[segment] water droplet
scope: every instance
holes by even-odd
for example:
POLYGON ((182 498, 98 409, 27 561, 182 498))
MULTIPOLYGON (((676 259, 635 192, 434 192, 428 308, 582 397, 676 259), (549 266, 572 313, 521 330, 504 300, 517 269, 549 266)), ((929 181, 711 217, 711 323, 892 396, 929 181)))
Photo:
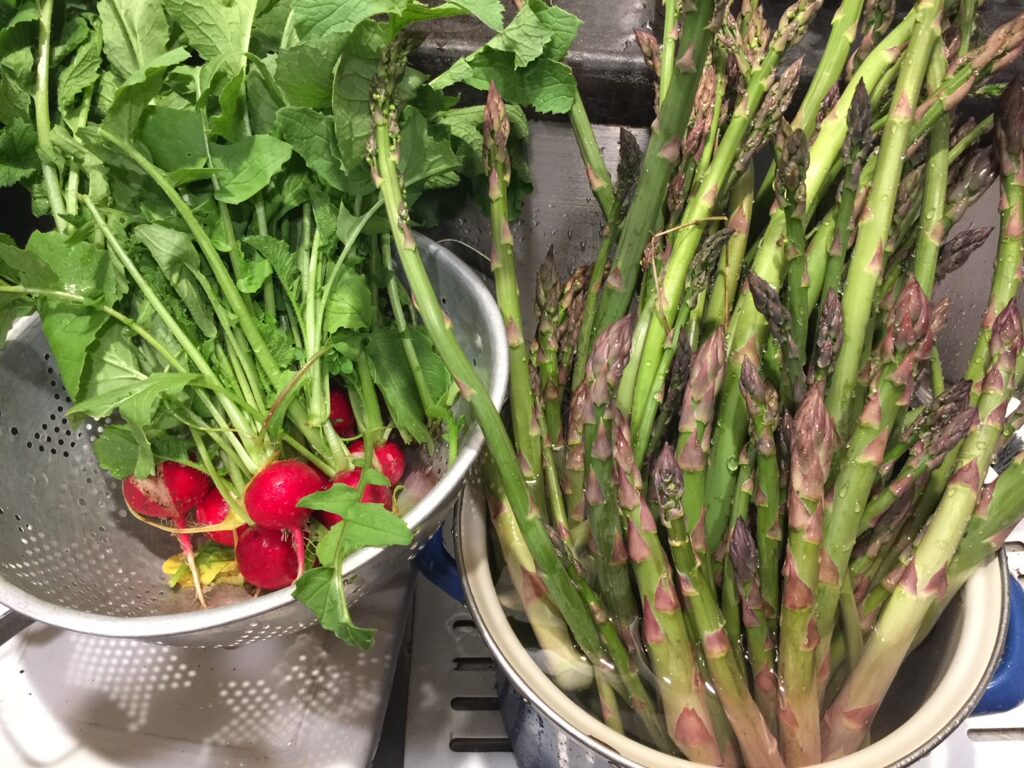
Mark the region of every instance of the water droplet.
POLYGON ((739 464, 738 460, 734 457, 730 457, 727 462, 728 469, 732 472, 738 471, 739 464))

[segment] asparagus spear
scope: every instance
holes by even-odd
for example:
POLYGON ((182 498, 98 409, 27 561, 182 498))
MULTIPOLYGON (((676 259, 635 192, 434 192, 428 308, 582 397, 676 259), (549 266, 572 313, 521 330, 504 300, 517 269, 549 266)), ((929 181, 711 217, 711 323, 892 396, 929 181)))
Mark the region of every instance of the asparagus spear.
POLYGON ((684 755, 693 760, 713 765, 721 764, 722 753, 715 739, 705 689, 684 620, 666 555, 658 535, 657 524, 643 496, 643 482, 634 459, 629 428, 620 412, 613 405, 610 409, 613 432, 615 472, 617 480, 617 495, 627 531, 629 559, 643 603, 642 625, 644 641, 650 656, 669 732, 684 755))
POLYGON ((368 153, 375 180, 383 198, 394 242, 426 329, 438 353, 458 383, 461 393, 472 409, 484 433, 501 479, 503 490, 548 594, 569 627, 576 642, 593 665, 604 665, 610 659, 623 677, 631 702, 653 742, 668 747, 669 743, 649 695, 638 678, 625 673, 629 663, 627 652, 617 636, 599 629, 592 610, 596 605, 571 577, 565 568, 531 497, 511 440, 485 386, 448 326, 441 304, 433 290, 409 224, 408 209, 404 202, 404 187, 398 168, 397 140, 399 135, 394 89, 405 63, 400 49, 389 47, 385 52, 372 100, 373 131, 368 153))
POLYGON ((780 603, 780 574, 783 534, 781 513, 782 499, 779 464, 774 433, 779 421, 778 394, 766 384, 758 371, 749 361, 745 360, 740 385, 753 428, 753 436, 757 450, 756 467, 756 491, 754 497, 756 513, 757 551, 759 555, 759 582, 769 637, 774 638, 777 634, 780 603))
POLYGON ((753 695, 771 733, 776 733, 777 727, 778 681, 775 672, 775 641, 767 614, 767 607, 763 601, 758 574, 761 570, 759 563, 759 552, 747 524, 738 524, 730 540, 730 557, 735 573, 741 599, 748 657, 753 675, 753 695))
POLYGON ((780 627, 779 656, 779 728, 783 754, 787 765, 800 766, 820 763, 819 712, 814 660, 818 639, 814 615, 814 596, 818 586, 819 554, 822 536, 826 484, 836 444, 836 436, 832 420, 825 406, 821 383, 813 386, 797 412, 793 429, 792 462, 788 506, 789 524, 780 627))
POLYGON ((710 574, 711 562, 707 557, 708 549, 704 495, 704 474, 711 437, 715 400, 722 383, 725 357, 725 337, 723 329, 719 328, 698 350, 693 362, 680 416, 676 452, 677 461, 684 477, 683 496, 684 519, 674 520, 670 534, 676 538, 688 533, 695 554, 710 574))
POLYGON ((558 296, 559 281, 553 251, 549 250, 546 258, 542 263, 537 275, 536 312, 537 320, 535 362, 543 411, 542 415, 548 436, 553 442, 560 443, 562 438, 562 390, 559 386, 559 329, 564 321, 558 296))
POLYGON ((644 158, 640 176, 643 182, 639 185, 624 221, 613 265, 601 295, 595 323, 598 333, 623 316, 628 308, 637 284, 643 250, 649 241, 665 198, 668 183, 678 161, 681 138, 687 126, 711 41, 719 22, 722 5, 719 0, 696 0, 684 13, 680 24, 679 55, 673 62, 662 61, 662 79, 667 80, 666 91, 644 158))
POLYGON ((825 526, 820 565, 820 581, 817 588, 816 622, 822 641, 818 648, 817 662, 820 670, 827 670, 827 655, 838 608, 841 584, 861 522, 862 513, 878 475, 891 429, 899 412, 909 404, 915 373, 920 362, 930 354, 932 343, 930 305, 916 279, 910 277, 887 323, 886 337, 881 344, 879 366, 871 385, 871 392, 846 451, 845 459, 834 482, 835 497, 825 526))
POLYGON ((803 369, 803 355, 792 332, 792 315, 785 307, 777 290, 754 272, 748 274, 748 285, 754 305, 767 321, 770 333, 782 352, 785 371, 781 381, 780 392, 786 405, 799 405, 805 394, 805 377, 803 369))
MULTIPOLYGON (((739 743, 745 764, 749 766, 783 766, 777 744, 747 687, 741 665, 725 632, 723 616, 715 600, 715 591, 694 551, 686 531, 673 526, 668 531, 680 592, 701 636, 701 642, 714 685, 739 743)), ((652 492, 656 509, 661 520, 671 524, 681 516, 683 476, 667 445, 659 456, 652 478, 652 492)))
POLYGON ((955 235, 944 242, 938 256, 935 278, 937 283, 964 265, 973 253, 984 244, 993 231, 995 227, 984 227, 980 228, 969 228, 955 235))
POLYGON ((689 379, 693 355, 688 336, 684 334, 678 334, 680 347, 674 356, 670 370, 667 377, 661 404, 657 411, 649 442, 651 446, 662 444, 666 439, 670 421, 676 421, 682 407, 685 389, 689 379))
POLYGON ((867 333, 874 294, 884 268, 882 251, 892 219, 895 200, 894 194, 901 172, 903 157, 909 145, 912 123, 926 68, 937 34, 942 8, 941 0, 922 0, 918 5, 918 18, 897 79, 892 109, 886 122, 879 151, 877 166, 864 213, 860 220, 843 299, 844 319, 844 341, 829 388, 828 405, 841 435, 845 435, 867 333))
POLYGON ((886 692, 910 648, 931 606, 944 597, 948 587, 948 568, 971 517, 979 496, 981 480, 989 466, 1005 416, 1006 402, 1013 385, 1017 358, 1022 345, 1020 315, 1012 303, 999 316, 992 330, 989 366, 984 379, 979 385, 978 412, 980 422, 965 441, 958 458, 957 469, 914 554, 873 630, 860 663, 855 668, 824 719, 823 750, 827 759, 839 757, 859 747, 886 692))
POLYGON ((753 467, 750 462, 749 444, 741 450, 738 460, 739 465, 737 486, 728 533, 725 541, 715 554, 716 572, 721 572, 720 604, 725 622, 726 632, 737 658, 744 658, 743 630, 741 598, 735 570, 730 555, 732 538, 737 527, 749 524, 749 510, 754 491, 753 467))

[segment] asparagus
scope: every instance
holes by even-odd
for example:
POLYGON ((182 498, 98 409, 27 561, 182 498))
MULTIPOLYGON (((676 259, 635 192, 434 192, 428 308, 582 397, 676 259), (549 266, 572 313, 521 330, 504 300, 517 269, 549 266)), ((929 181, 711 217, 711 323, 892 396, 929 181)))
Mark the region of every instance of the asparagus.
POLYGON ((705 308, 702 324, 702 331, 705 336, 711 333, 715 327, 727 324, 732 311, 743 265, 750 230, 753 205, 754 174, 752 168, 747 168, 738 178, 731 194, 730 203, 731 214, 726 227, 733 232, 727 244, 724 256, 718 263, 718 272, 705 308))
POLYGON ((779 421, 778 394, 766 384, 758 371, 749 361, 745 360, 740 385, 753 428, 753 436, 757 452, 756 463, 756 491, 754 497, 756 512, 757 549, 759 556, 759 582, 769 634, 772 639, 777 635, 780 603, 780 574, 783 534, 781 514, 782 496, 779 464, 774 433, 779 421))
POLYGON ((983 245, 994 230, 994 226, 993 227, 969 228, 955 235, 944 242, 939 253, 935 277, 936 283, 940 282, 953 272, 962 267, 974 252, 983 245))
MULTIPOLYGON (((657 38, 649 29, 643 28, 634 28, 633 31, 635 40, 646 63, 660 80, 661 68, 662 47, 657 38)), ((656 108, 660 106, 660 98, 656 103, 656 108)), ((666 22, 666 32, 668 25, 666 22)), ((674 57, 669 56, 670 60, 674 57)))
POLYGON ((982 329, 968 368, 966 378, 976 379, 986 364, 986 353, 995 319, 1017 294, 1020 286, 1022 262, 1024 255, 1024 80, 1017 78, 1010 85, 1000 101, 994 132, 995 145, 1002 178, 1002 193, 1000 205, 1000 239, 989 302, 982 320, 982 329))
POLYGON ((725 357, 725 337, 723 329, 719 328, 698 350, 692 363, 690 379, 687 386, 679 421, 676 457, 684 478, 683 495, 684 519, 674 520, 669 535, 680 538, 687 531, 695 554, 705 567, 710 569, 711 564, 706 555, 713 550, 708 548, 704 494, 704 474, 711 437, 715 400, 722 383, 725 357))
MULTIPOLYGON (((786 257, 790 264, 788 280, 787 302, 792 322, 792 333, 796 364, 802 366, 809 330, 810 308, 808 300, 809 279, 805 237, 806 189, 803 180, 809 160, 808 138, 802 129, 791 130, 783 121, 776 139, 776 160, 778 168, 775 183, 778 205, 784 212, 786 226, 785 243, 786 257)), ((793 391, 794 401, 797 405, 802 398, 802 391, 793 391)))
POLYGON ((537 275, 536 313, 537 323, 534 364, 538 377, 538 390, 542 403, 542 416, 549 439, 557 443, 562 440, 562 405, 563 393, 559 385, 559 329, 564 321, 558 296, 559 279, 555 265, 553 251, 549 250, 546 258, 542 263, 537 275))
POLYGON ((721 764, 723 757, 714 735, 706 693, 680 606, 667 557, 658 536, 657 524, 642 494, 643 483, 633 456, 631 435, 624 418, 614 405, 610 410, 614 433, 613 442, 617 495, 627 531, 628 555, 643 604, 642 623, 644 641, 650 656, 664 712, 667 728, 680 750, 690 759, 712 765, 721 764))
POLYGON ((834 234, 830 243, 826 234, 821 242, 828 245, 828 259, 822 291, 838 290, 842 278, 844 265, 853 232, 853 211, 864 165, 871 147, 870 136, 871 110, 870 96, 862 81, 858 81, 848 115, 848 129, 842 152, 845 171, 838 191, 839 199, 835 213, 824 221, 831 222, 831 230, 834 234))
POLYGON ((457 382, 464 399, 469 403, 486 438, 501 480, 504 492, 548 595, 569 627, 576 642, 594 667, 612 663, 623 677, 633 705, 653 742, 668 746, 668 742, 649 696, 638 677, 627 675, 628 655, 616 634, 600 630, 592 611, 596 605, 572 578, 564 566, 531 497, 511 440, 485 386, 448 326, 441 304, 433 290, 409 224, 408 209, 404 202, 404 187, 398 168, 398 127, 393 92, 404 65, 404 59, 394 47, 388 47, 373 92, 372 104, 373 130, 368 153, 375 180, 383 199, 394 242, 426 329, 437 351, 457 382))
POLYGON ((818 588, 819 552, 822 538, 826 483, 836 445, 836 436, 832 420, 825 406, 821 384, 816 384, 810 390, 796 414, 793 429, 791 477, 788 502, 789 532, 785 565, 783 570, 784 586, 780 624, 779 659, 779 726, 782 749, 787 765, 801 766, 820 763, 819 712, 814 660, 818 639, 814 615, 814 596, 818 588))
POLYGON ((543 487, 541 482, 541 441, 535 415, 531 368, 525 340, 515 264, 515 248, 508 217, 508 188, 511 172, 507 144, 510 133, 510 125, 503 101, 493 84, 488 93, 483 122, 484 166, 489 178, 490 215, 492 242, 491 267, 495 280, 497 301, 505 324, 509 350, 509 385, 514 439, 522 460, 524 473, 535 505, 543 509, 543 487))
POLYGON ((738 524, 730 540, 730 560, 734 568, 741 598, 747 651, 753 676, 753 695, 771 733, 775 733, 777 728, 778 682, 775 672, 775 641, 763 599, 758 575, 760 571, 758 549, 747 525, 738 524))
POLYGON ((770 284, 752 271, 748 276, 748 286, 754 305, 767 321, 770 333, 782 352, 785 370, 781 383, 780 392, 787 405, 799 405, 805 394, 805 378, 802 361, 803 354, 792 332, 792 315, 785 307, 777 290, 770 284))
POLYGON ((957 469, 915 552, 872 632, 860 663, 856 666, 824 718, 823 751, 827 759, 839 757, 857 748, 863 740, 885 692, 891 684, 931 606, 943 598, 948 586, 948 566, 967 527, 979 496, 981 480, 990 463, 1005 416, 1006 401, 1013 386, 1017 358, 1022 345, 1020 315, 1012 303, 999 316, 992 329, 989 366, 984 379, 978 386, 978 425, 965 440, 957 461, 957 469))
POLYGON ((918 5, 918 18, 897 79, 892 109, 886 123, 880 146, 876 170, 864 213, 859 221, 857 241, 852 254, 843 300, 844 318, 844 340, 829 387, 828 406, 841 435, 845 435, 867 333, 874 293, 885 266, 882 251, 893 214, 894 194, 900 174, 904 155, 910 143, 911 125, 931 50, 936 38, 942 7, 941 0, 922 0, 918 5))
POLYGON ((834 482, 834 501, 825 525, 820 564, 820 579, 817 589, 816 622, 822 641, 818 647, 817 661, 819 669, 827 669, 827 655, 838 608, 841 585, 861 522, 862 513, 879 473, 891 429, 899 412, 909 404, 915 373, 920 362, 929 356, 932 347, 930 305, 915 277, 910 277, 887 323, 886 335, 880 349, 878 369, 871 384, 871 391, 845 453, 845 458, 834 482))
POLYGON ((641 181, 624 220, 613 265, 599 300, 595 328, 599 333, 624 315, 630 303, 638 281, 642 253, 651 236, 660 210, 664 202, 668 183, 678 161, 682 134, 686 129, 707 55, 721 12, 720 0, 697 0, 683 13, 678 44, 679 56, 672 62, 662 61, 662 79, 667 81, 665 95, 645 153, 640 175, 641 181))
POLYGON ((683 476, 667 444, 659 456, 652 476, 652 496, 661 521, 669 523, 669 539, 680 592, 701 636, 701 642, 714 685, 739 744, 746 766, 783 766, 777 744, 750 693, 745 681, 740 660, 736 655, 724 629, 724 619, 715 599, 715 591, 694 551, 686 531, 673 525, 681 516, 683 476))
POLYGON ((665 442, 670 421, 676 418, 682 407, 685 389, 689 379, 693 355, 688 336, 684 334, 678 334, 680 347, 675 354, 666 381, 663 397, 652 428, 649 446, 658 445, 665 442))
POLYGON ((753 470, 750 460, 749 443, 741 452, 738 458, 739 467, 737 485, 728 534, 719 551, 715 553, 716 574, 720 571, 721 575, 720 604, 725 621, 726 632, 737 658, 744 658, 743 627, 740 591, 734 567, 730 555, 732 538, 737 527, 749 524, 749 510, 754 491, 753 470))
MULTIPOLYGON (((720 539, 726 518, 723 514, 726 499, 731 500, 735 473, 728 463, 728 457, 735 455, 745 435, 746 421, 737 385, 743 360, 749 359, 756 364, 759 360, 758 347, 764 328, 748 291, 742 294, 730 322, 729 329, 731 353, 723 392, 724 397, 718 408, 718 424, 710 458, 707 482, 709 535, 716 544, 720 539)), ((832 165, 845 139, 847 120, 856 87, 846 89, 833 111, 823 122, 810 149, 810 161, 805 181, 808 211, 814 210, 827 184, 832 165)), ((904 21, 897 25, 865 60, 855 76, 854 83, 862 80, 869 93, 889 69, 914 26, 916 14, 910 14, 904 21)), ((778 285, 781 278, 782 256, 779 240, 784 230, 783 214, 777 211, 772 217, 756 251, 751 271, 774 285, 778 285)))

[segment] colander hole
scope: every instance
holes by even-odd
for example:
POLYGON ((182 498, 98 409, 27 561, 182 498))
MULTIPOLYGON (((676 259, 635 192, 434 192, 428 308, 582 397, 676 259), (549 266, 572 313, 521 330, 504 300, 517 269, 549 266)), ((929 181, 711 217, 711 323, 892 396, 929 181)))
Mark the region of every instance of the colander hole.
POLYGON ((11 427, 10 430, 11 435, 16 436, 20 433, 17 427, 11 427))

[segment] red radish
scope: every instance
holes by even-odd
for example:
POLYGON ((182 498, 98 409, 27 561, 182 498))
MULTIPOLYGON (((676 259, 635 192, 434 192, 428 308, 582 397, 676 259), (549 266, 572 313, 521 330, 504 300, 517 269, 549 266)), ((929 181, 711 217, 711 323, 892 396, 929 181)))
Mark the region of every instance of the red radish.
POLYGON ((291 459, 274 462, 262 470, 253 478, 246 490, 244 499, 245 507, 254 523, 258 526, 278 530, 302 527, 311 511, 297 506, 300 500, 323 489, 325 478, 318 470, 300 461, 291 459))
POLYGON ((377 448, 375 452, 376 462, 382 472, 388 479, 392 485, 398 484, 404 474, 406 462, 403 449, 396 443, 388 442, 377 448))
POLYGON ((350 399, 345 391, 340 389, 335 389, 330 391, 330 419, 335 430, 341 437, 351 437, 355 435, 357 428, 350 399))
MULTIPOLYGON (((398 484, 405 472, 405 458, 403 449, 396 442, 388 442, 376 448, 375 453, 375 465, 388 479, 392 485, 398 484)), ((364 442, 360 438, 349 445, 348 450, 353 458, 361 458, 364 453, 364 442)))
POLYGON ((249 527, 240 535, 236 551, 236 555, 240 571, 245 580, 252 585, 265 590, 277 590, 288 586, 296 580, 299 574, 299 564, 297 560, 295 547, 285 537, 282 531, 258 527, 249 527))
POLYGON ((179 516, 163 478, 159 474, 141 479, 134 477, 127 478, 123 481, 122 488, 125 501, 129 508, 136 513, 143 516, 161 519, 173 519, 179 516))
MULTIPOLYGON (((213 487, 196 508, 196 519, 199 526, 219 524, 226 520, 231 513, 230 506, 219 490, 213 487)), ((236 547, 236 533, 241 534, 246 528, 242 525, 233 530, 210 531, 205 534, 213 541, 226 547, 236 547)))
POLYGON ((212 488, 212 480, 208 475, 194 468, 174 462, 168 461, 160 465, 159 469, 173 503, 179 514, 184 515, 193 510, 212 488))
MULTIPOLYGON (((390 489, 384 486, 376 485, 367 485, 361 498, 363 503, 380 504, 391 510, 392 506, 392 495, 390 489)), ((354 488, 358 486, 361 478, 362 470, 358 468, 339 473, 330 484, 340 483, 354 488)), ((336 514, 324 511, 317 511, 317 518, 328 528, 332 527, 343 520, 343 517, 336 514)))

